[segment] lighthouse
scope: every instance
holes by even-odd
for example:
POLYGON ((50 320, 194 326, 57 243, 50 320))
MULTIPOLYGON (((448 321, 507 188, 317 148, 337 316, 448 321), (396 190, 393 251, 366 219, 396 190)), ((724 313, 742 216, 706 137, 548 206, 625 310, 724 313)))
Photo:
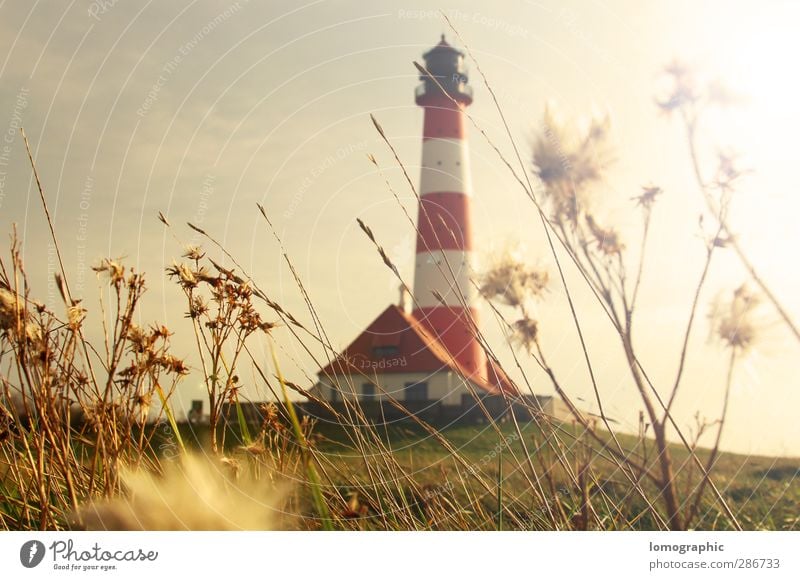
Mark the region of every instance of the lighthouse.
POLYGON ((333 404, 357 399, 367 413, 374 409, 376 416, 387 418, 395 407, 385 404, 390 398, 401 402, 414 412, 435 409, 439 417, 464 417, 474 406, 474 396, 503 398, 519 393, 507 376, 486 354, 478 338, 480 328, 475 275, 472 209, 473 189, 470 169, 465 110, 473 101, 463 52, 450 45, 442 35, 440 42, 423 55, 426 72, 420 75, 421 84, 416 88, 415 101, 423 110, 421 166, 413 290, 411 299, 403 294, 398 304, 391 304, 329 364, 320 370, 315 394, 333 404))
POLYGON ((419 189, 420 200, 414 277, 414 294, 416 301, 413 314, 438 340, 469 376, 483 379, 487 378, 486 357, 475 335, 478 323, 474 277, 472 226, 472 186, 464 109, 472 103, 472 90, 469 84, 463 53, 447 43, 443 34, 441 41, 424 55, 426 73, 420 76, 421 83, 416 90, 416 104, 424 109, 421 174, 419 189))

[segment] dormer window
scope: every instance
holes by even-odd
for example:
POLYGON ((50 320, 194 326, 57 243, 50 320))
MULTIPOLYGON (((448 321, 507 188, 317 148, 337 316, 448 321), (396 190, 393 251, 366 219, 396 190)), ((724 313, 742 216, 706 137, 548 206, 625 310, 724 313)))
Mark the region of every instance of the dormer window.
POLYGON ((384 358, 392 356, 397 355, 398 351, 398 347, 395 345, 384 345, 380 346, 373 347, 373 356, 376 358, 384 358))

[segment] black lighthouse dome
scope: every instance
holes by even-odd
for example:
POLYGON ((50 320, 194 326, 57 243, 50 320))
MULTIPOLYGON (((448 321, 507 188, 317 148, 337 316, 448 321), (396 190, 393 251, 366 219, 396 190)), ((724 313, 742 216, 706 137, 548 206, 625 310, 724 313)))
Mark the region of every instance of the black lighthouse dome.
POLYGON ((441 96, 443 88, 449 97, 465 105, 469 105, 472 101, 472 89, 468 84, 468 72, 464 60, 464 53, 449 44, 443 34, 440 42, 430 50, 423 55, 426 69, 435 80, 423 73, 419 77, 422 83, 416 90, 416 101, 418 105, 424 106, 434 96, 441 96))

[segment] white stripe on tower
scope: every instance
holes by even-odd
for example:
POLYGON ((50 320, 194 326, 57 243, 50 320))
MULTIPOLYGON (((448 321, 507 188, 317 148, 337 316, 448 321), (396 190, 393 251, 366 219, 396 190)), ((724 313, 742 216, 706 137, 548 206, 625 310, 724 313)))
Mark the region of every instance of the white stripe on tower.
POLYGON ((472 197, 472 182, 469 164, 468 145, 466 139, 446 139, 432 138, 423 140, 422 167, 420 185, 420 195, 436 192, 459 192, 472 197))
POLYGON ((440 250, 431 252, 419 252, 416 257, 415 286, 415 295, 418 308, 430 308, 440 306, 441 302, 435 297, 437 294, 444 298, 446 304, 453 307, 462 307, 464 302, 473 305, 476 298, 474 287, 470 280, 474 272, 474 265, 470 263, 472 253, 461 250, 440 250))

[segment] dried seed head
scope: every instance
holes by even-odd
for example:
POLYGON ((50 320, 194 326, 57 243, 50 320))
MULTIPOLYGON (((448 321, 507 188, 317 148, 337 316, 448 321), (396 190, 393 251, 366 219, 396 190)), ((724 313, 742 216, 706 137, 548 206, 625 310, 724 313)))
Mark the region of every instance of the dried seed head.
POLYGON ((194 261, 198 261, 206 255, 202 251, 200 247, 196 246, 187 246, 185 253, 184 252, 183 257, 194 261))
POLYGON ((18 322, 23 315, 24 311, 22 299, 16 294, 4 288, 0 287, 0 330, 8 331, 16 328, 18 322))
POLYGON ((69 328, 73 330, 78 330, 80 327, 88 311, 79 304, 76 304, 67 308, 67 320, 69 328))
POLYGON ((145 394, 140 394, 134 397, 134 401, 135 405, 149 408, 152 398, 152 393, 147 393, 145 394))
POLYGON ((91 268, 97 273, 108 273, 110 281, 112 285, 117 285, 124 282, 125 273, 125 269, 119 262, 108 259, 103 259, 99 265, 91 268))
POLYGON ((248 454, 255 456, 264 455, 267 451, 264 445, 259 442, 254 442, 246 446, 240 446, 239 449, 248 454))
POLYGON ((541 271, 528 268, 509 254, 505 253, 483 277, 481 288, 481 292, 488 300, 497 299, 510 306, 520 306, 529 298, 540 298, 548 286, 549 277, 546 271, 541 271))
POLYGON ((152 343, 149 334, 143 329, 134 323, 130 323, 126 337, 131 345, 132 352, 142 353, 149 349, 152 343))
POLYGON ((172 335, 172 334, 167 327, 163 325, 159 326, 151 326, 151 334, 157 338, 165 339, 172 335))
POLYGON ((711 185, 719 190, 723 195, 733 191, 742 177, 749 173, 748 171, 740 168, 738 162, 738 157, 735 153, 729 152, 720 152, 718 155, 716 172, 711 185))
POLYGON ((195 319, 208 313, 209 309, 207 304, 201 296, 194 295, 190 301, 189 310, 185 317, 195 319))
POLYGON ((545 195, 552 208, 553 218, 558 221, 564 220, 575 223, 587 204, 587 186, 600 180, 606 167, 611 161, 608 142, 610 122, 608 117, 591 119, 584 131, 576 131, 569 125, 559 122, 548 107, 545 111, 539 134, 533 145, 533 163, 535 172, 545 187, 545 195))
POLYGON ((262 322, 260 326, 260 329, 264 332, 268 334, 272 331, 271 330, 277 326, 277 323, 271 322, 262 322))
POLYGON ((280 419, 277 406, 274 402, 270 402, 261 405, 260 408, 262 412, 263 419, 263 423, 264 427, 272 426, 276 423, 280 423, 280 419))
POLYGON ((734 291, 731 299, 727 302, 719 298, 713 303, 709 317, 716 336, 725 346, 743 353, 752 347, 758 335, 754 313, 761 301, 759 296, 750 290, 743 284, 734 291))
POLYGON ((696 82, 694 73, 689 66, 677 60, 675 60, 664 68, 667 79, 670 85, 663 97, 656 99, 656 104, 662 111, 666 113, 692 106, 700 100, 700 94, 696 87, 696 82))
POLYGON ((189 373, 189 368, 183 360, 168 354, 157 360, 167 372, 180 375, 185 375, 189 373))
POLYGON ((18 325, 20 325, 21 331, 25 338, 33 343, 39 343, 42 338, 40 326, 32 320, 25 308, 25 299, 13 292, 0 286, 0 331, 8 332, 16 336, 18 325))
POLYGON ((143 424, 146 423, 149 416, 152 398, 152 393, 145 393, 134 397, 134 404, 138 409, 138 421, 143 424))
POLYGON ((513 339, 520 345, 529 350, 535 345, 538 338, 538 322, 526 315, 522 318, 513 323, 513 339))
POLYGON ((643 192, 638 196, 631 198, 633 200, 637 202, 636 205, 646 210, 650 210, 653 206, 658 196, 660 196, 664 191, 658 186, 649 185, 651 186, 643 186, 643 192))
POLYGON ((619 233, 612 229, 607 229, 600 227, 591 215, 586 214, 586 222, 594 238, 598 248, 602 253, 608 256, 620 254, 624 248, 624 244, 621 241, 619 233))
POLYGON ((181 286, 185 289, 191 289, 197 287, 198 281, 191 269, 182 263, 174 263, 171 267, 167 268, 167 272, 170 277, 177 277, 181 286))

